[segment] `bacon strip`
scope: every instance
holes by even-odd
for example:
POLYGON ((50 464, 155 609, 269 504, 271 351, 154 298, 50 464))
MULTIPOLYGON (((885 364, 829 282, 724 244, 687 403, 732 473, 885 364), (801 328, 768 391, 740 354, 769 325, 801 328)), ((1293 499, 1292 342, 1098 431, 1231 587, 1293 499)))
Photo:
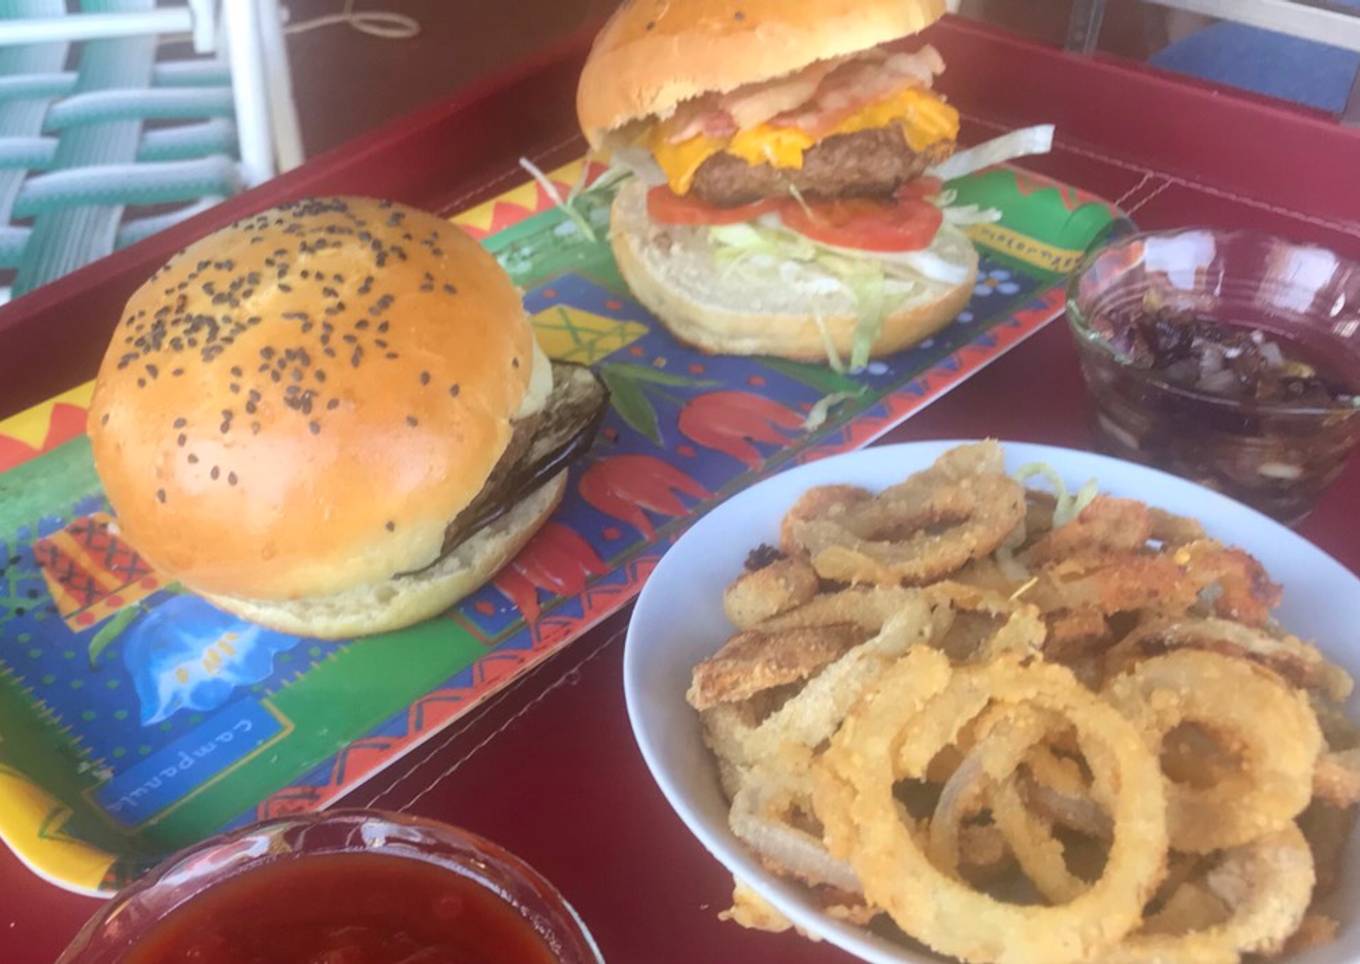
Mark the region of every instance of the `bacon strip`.
POLYGON ((913 53, 890 53, 877 47, 846 57, 816 62, 792 75, 742 87, 725 95, 707 95, 680 106, 668 122, 670 143, 680 143, 700 134, 723 139, 766 122, 799 128, 818 138, 865 105, 904 87, 930 87, 935 76, 944 70, 943 60, 935 49, 928 45, 913 53))

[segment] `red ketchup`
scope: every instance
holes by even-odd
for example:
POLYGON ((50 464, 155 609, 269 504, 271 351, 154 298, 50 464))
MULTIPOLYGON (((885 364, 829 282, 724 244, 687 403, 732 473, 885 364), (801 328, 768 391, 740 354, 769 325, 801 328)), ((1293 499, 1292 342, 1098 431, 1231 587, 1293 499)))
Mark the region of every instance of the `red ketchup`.
POLYGON ((424 861, 380 854, 338 853, 283 859, 241 873, 206 890, 156 924, 125 958, 127 964, 452 964, 553 964, 557 959, 527 919, 514 906, 477 881, 424 861))

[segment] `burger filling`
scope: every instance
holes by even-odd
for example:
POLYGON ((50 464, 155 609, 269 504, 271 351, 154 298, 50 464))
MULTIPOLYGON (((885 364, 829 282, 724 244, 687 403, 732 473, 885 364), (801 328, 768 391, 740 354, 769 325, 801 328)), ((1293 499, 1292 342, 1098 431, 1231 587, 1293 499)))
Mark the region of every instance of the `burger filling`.
POLYGON ((959 128, 958 113, 930 89, 935 76, 944 70, 943 60, 931 46, 910 54, 873 48, 850 57, 816 63, 791 76, 691 101, 651 129, 647 144, 674 193, 718 205, 745 203, 765 197, 788 197, 789 186, 821 198, 887 194, 950 152, 959 128), (857 151, 872 152, 867 164, 859 162, 857 151))
POLYGON ((511 439, 480 492, 446 527, 441 555, 429 565, 435 566, 472 536, 502 516, 568 466, 589 447, 607 408, 608 392, 600 378, 586 366, 567 363, 551 363, 552 386, 538 409, 515 420, 511 439))
POLYGON ((931 88, 944 66, 938 51, 927 45, 910 54, 876 47, 847 57, 815 63, 792 75, 683 103, 671 116, 622 134, 633 145, 617 151, 617 157, 652 185, 646 196, 647 220, 685 249, 717 262, 725 278, 750 274, 753 286, 797 281, 799 290, 842 290, 850 294, 859 316, 848 367, 828 344, 828 363, 838 370, 863 368, 888 314, 912 297, 927 299, 968 281, 977 259, 964 234, 951 229, 1000 219, 1000 212, 953 204, 956 195, 936 173, 952 178, 1010 158, 1047 151, 1053 133, 1051 127, 1023 130, 955 155, 960 114, 931 88))

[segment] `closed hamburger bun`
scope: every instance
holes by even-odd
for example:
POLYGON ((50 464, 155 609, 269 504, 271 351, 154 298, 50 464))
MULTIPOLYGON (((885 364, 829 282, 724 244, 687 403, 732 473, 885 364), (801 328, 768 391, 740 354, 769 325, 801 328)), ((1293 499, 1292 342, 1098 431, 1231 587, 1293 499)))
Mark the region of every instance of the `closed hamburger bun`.
POLYGON ((260 213, 201 240, 177 255, 132 296, 101 367, 89 415, 95 464, 124 535, 155 568, 235 612, 291 632, 333 636, 391 628, 437 612, 494 572, 550 511, 561 485, 550 486, 483 541, 421 576, 419 587, 392 587, 399 574, 423 571, 441 559, 446 526, 482 489, 512 437, 512 420, 541 403, 551 379, 512 282, 480 245, 438 216, 362 197, 306 200, 260 213))
POLYGON ((815 61, 847 55, 920 32, 946 13, 945 0, 692 0, 677 4, 663 0, 628 0, 616 11, 596 38, 578 87, 577 111, 580 124, 592 148, 608 147, 609 134, 639 119, 669 117, 680 103, 708 92, 726 93, 744 85, 788 75, 815 61))
POLYGON ((209 594, 205 597, 221 608, 256 623, 287 633, 324 638, 337 638, 378 633, 411 625, 438 615, 458 600, 477 590, 517 554, 552 513, 560 501, 566 485, 566 472, 562 472, 503 516, 482 529, 428 569, 326 595, 283 601, 264 600, 209 594))
MULTIPOLYGON (((611 211, 611 244, 621 273, 634 294, 678 339, 712 353, 745 355, 760 354, 814 362, 826 362, 829 342, 843 360, 850 357, 860 316, 852 293, 840 282, 823 274, 807 274, 798 263, 785 261, 738 270, 716 258, 707 228, 657 225, 646 216, 646 185, 635 179, 620 189, 611 211)), ((920 279, 916 291, 899 298, 886 316, 870 353, 875 357, 890 354, 925 339, 948 324, 968 304, 977 277, 978 254, 968 238, 946 222, 930 249, 962 272, 957 284, 920 279)))

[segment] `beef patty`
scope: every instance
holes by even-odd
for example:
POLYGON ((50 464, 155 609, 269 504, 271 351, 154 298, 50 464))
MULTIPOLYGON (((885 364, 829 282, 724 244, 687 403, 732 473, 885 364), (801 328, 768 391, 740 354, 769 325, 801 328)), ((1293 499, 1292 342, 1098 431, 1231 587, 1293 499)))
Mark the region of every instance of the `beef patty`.
POLYGON ((899 126, 888 126, 828 137, 805 152, 802 169, 780 169, 766 163, 753 165, 725 151, 707 159, 696 172, 691 193, 703 201, 720 206, 736 206, 769 197, 787 197, 790 183, 806 196, 824 199, 851 196, 884 196, 892 193, 901 183, 922 174, 928 167, 950 156, 954 143, 946 140, 917 153, 908 146, 899 126))

